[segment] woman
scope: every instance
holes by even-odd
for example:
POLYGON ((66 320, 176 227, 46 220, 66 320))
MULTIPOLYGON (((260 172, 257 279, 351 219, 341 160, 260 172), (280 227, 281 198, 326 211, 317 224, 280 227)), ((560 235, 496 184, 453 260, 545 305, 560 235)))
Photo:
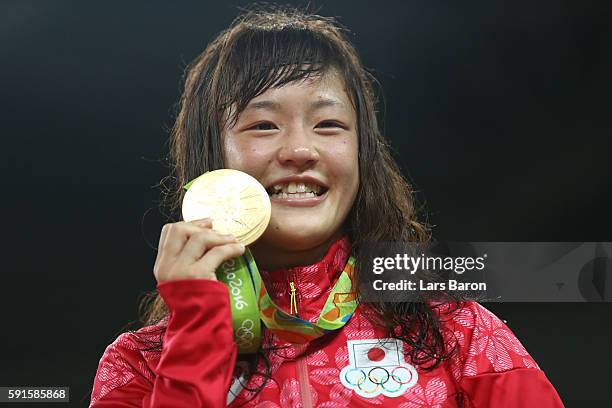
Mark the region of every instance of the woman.
MULTIPOLYGON (((337 295, 339 278, 347 273, 357 281, 368 243, 388 241, 428 241, 430 231, 417 220, 410 189, 392 159, 377 124, 372 80, 339 26, 330 19, 289 9, 247 11, 222 33, 188 67, 177 120, 172 132, 171 149, 176 183, 169 198, 178 210, 186 184, 204 172, 225 167, 251 174, 269 191, 273 215, 263 236, 249 247, 261 272, 265 287, 278 312, 316 325, 327 301, 337 295)), ((289 327, 264 327, 264 339, 257 353, 238 356, 232 330, 228 287, 216 280, 215 271, 224 261, 243 255, 245 248, 232 237, 216 233, 210 219, 166 224, 162 230, 154 271, 158 291, 146 314, 145 328, 122 334, 106 349, 98 368, 91 399, 91 407, 371 407, 562 407, 561 401, 544 374, 505 324, 476 302, 362 302, 341 318, 342 327, 301 343, 289 327)))

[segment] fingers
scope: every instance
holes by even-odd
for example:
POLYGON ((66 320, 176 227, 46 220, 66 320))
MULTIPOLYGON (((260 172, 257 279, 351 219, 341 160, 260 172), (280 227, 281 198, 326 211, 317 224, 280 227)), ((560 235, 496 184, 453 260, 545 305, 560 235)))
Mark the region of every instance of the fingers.
POLYGON ((182 250, 180 255, 185 261, 190 262, 188 261, 194 262, 200 259, 205 252, 209 249, 221 245, 235 242, 235 238, 230 235, 222 235, 208 228, 203 228, 202 230, 191 235, 190 236, 182 250))
POLYGON ((190 236, 201 232, 203 228, 212 228, 212 221, 209 219, 202 219, 189 222, 182 221, 181 222, 165 224, 162 229, 162 232, 160 236, 160 244, 158 250, 158 255, 163 252, 164 255, 170 257, 177 257, 180 253, 190 236))
POLYGON ((228 243, 223 245, 215 246, 206 252, 202 258, 197 261, 194 266, 200 273, 207 274, 214 274, 217 268, 225 261, 241 256, 245 250, 245 246, 240 243, 228 243))
POLYGON ((244 253, 245 247, 236 241, 233 236, 221 234, 211 229, 213 225, 211 219, 205 219, 188 222, 180 222, 164 225, 161 234, 157 257, 154 267, 154 276, 158 282, 181 279, 200 278, 216 280, 215 270, 225 261, 239 256, 244 253))
POLYGON ((168 230, 171 228, 171 224, 164 224, 162 228, 161 232, 157 249, 157 254, 155 262, 157 266, 163 253, 162 249, 165 245, 165 243, 167 239, 168 234, 168 230))
POLYGON ((212 220, 209 218, 205 218, 203 219, 195 220, 188 223, 191 224, 196 225, 201 227, 212 228, 212 220))

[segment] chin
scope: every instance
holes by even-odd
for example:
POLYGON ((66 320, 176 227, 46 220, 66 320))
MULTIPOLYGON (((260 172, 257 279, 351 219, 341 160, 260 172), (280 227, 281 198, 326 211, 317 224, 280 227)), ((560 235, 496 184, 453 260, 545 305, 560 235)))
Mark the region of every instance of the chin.
POLYGON ((262 237, 263 240, 271 244, 272 246, 290 250, 306 250, 313 248, 322 244, 328 240, 334 235, 334 231, 330 229, 312 225, 312 222, 302 222, 293 222, 271 223, 262 237))

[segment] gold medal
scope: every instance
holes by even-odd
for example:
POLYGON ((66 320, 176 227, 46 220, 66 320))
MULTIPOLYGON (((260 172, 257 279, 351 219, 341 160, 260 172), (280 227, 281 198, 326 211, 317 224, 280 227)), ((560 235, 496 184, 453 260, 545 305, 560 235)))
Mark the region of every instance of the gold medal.
POLYGON ((209 172, 203 174, 186 185, 187 191, 182 202, 182 211, 183 219, 187 222, 208 217, 213 221, 213 230, 223 234, 231 234, 235 236, 237 241, 245 245, 249 245, 261 236, 267 227, 271 214, 271 204, 267 191, 256 179, 246 173, 231 169, 222 169, 209 172))

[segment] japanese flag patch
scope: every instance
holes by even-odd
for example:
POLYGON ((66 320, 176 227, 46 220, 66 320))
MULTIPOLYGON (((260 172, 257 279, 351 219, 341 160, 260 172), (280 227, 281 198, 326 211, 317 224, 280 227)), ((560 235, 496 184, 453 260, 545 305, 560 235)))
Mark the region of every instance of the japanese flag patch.
POLYGON ((342 369, 339 376, 343 385, 364 398, 373 398, 381 394, 389 397, 397 397, 416 384, 418 377, 416 369, 404 360, 403 343, 396 339, 369 339, 367 340, 351 340, 347 341, 349 360, 349 365, 342 369))

